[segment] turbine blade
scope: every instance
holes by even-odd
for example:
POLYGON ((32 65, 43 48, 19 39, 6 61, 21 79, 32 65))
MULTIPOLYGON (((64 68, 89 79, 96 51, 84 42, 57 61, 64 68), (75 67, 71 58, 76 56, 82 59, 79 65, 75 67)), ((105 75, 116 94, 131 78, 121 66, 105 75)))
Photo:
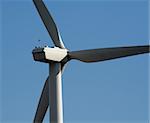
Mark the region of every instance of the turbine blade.
POLYGON ((43 120, 47 110, 49 103, 49 99, 48 95, 49 91, 48 86, 49 76, 45 82, 45 85, 44 85, 40 99, 38 105, 34 119, 33 123, 42 123, 43 120))
POLYGON ((65 48, 60 35, 58 28, 57 28, 55 23, 51 15, 48 11, 48 10, 42 0, 33 0, 34 3, 43 22, 50 36, 53 41, 53 42, 55 45, 56 46, 60 48, 65 48))
POLYGON ((83 62, 96 62, 108 60, 113 59, 124 57, 135 55, 146 53, 149 53, 150 51, 150 45, 145 45, 143 46, 134 46, 122 47, 106 48, 95 49, 85 50, 77 51, 69 52, 69 59, 74 59, 79 60, 83 62))

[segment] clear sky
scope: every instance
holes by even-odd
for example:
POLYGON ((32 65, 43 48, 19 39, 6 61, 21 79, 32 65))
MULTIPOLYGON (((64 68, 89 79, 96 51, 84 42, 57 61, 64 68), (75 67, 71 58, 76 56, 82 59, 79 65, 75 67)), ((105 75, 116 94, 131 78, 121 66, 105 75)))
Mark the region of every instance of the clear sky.
MULTIPOLYGON (((75 60, 68 63, 63 75, 63 88, 64 110, 64 119, 65 123, 148 123, 148 54, 144 54, 125 58, 89 64, 80 62, 75 60)), ((32 57, 32 50, 35 46, 46 45, 53 46, 52 42, 36 10, 32 0, 1 0, 0 21, 1 33, 1 57, 0 61, 1 73, 0 87, 1 99, 0 98, 1 105, 0 109, 1 115, 1 123, 27 123, 32 122, 44 82, 48 75, 48 65, 43 63, 35 62, 32 57), (41 42, 37 42, 40 38, 41 42)), ((142 45, 148 44, 148 0, 81 0, 59 0, 53 1, 49 0, 45 0, 45 2, 60 30, 64 43, 69 50, 75 50, 95 48, 99 48, 121 46, 142 45)), ((45 123, 49 122, 48 112, 45 119, 45 123)))

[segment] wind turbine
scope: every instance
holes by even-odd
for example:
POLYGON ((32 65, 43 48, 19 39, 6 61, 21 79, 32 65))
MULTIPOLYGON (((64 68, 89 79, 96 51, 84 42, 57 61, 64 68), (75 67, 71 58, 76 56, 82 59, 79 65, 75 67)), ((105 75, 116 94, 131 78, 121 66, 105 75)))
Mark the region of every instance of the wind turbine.
POLYGON ((121 47, 107 48, 103 48, 86 50, 74 51, 70 51, 66 49, 61 39, 61 37, 58 29, 51 15, 48 11, 45 5, 42 0, 33 0, 33 1, 44 24, 55 46, 54 48, 46 47, 36 48, 32 51, 35 62, 36 61, 44 62, 49 64, 49 75, 47 79, 43 88, 42 92, 38 105, 34 119, 33 123, 42 123, 48 107, 49 105, 50 113, 50 122, 53 123, 63 123, 63 110, 62 89, 62 82, 61 78, 63 69, 65 64, 71 60, 74 59, 89 63, 102 61, 114 59, 124 57, 141 54, 148 53, 150 52, 150 45, 136 46, 121 47))

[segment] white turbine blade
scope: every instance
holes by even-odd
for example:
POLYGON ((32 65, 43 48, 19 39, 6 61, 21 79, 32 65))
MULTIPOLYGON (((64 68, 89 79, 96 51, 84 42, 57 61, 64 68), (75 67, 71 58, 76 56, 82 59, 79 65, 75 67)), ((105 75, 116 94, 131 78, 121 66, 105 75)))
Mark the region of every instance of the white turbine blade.
POLYGON ((49 77, 48 77, 44 85, 40 99, 38 105, 34 119, 33 123, 42 123, 43 120, 47 110, 49 103, 49 102, 48 98, 49 100, 48 95, 49 91, 48 86, 49 77))
POLYGON ((64 71, 67 65, 67 61, 66 63, 61 63, 61 73, 63 74, 64 71))
POLYGON ((146 53, 149 53, 150 51, 150 45, 146 45, 142 46, 135 46, 123 47, 107 48, 93 49, 89 50, 85 50, 77 51, 69 52, 69 59, 74 59, 79 60, 83 62, 96 62, 108 60, 113 59, 124 57, 135 55, 146 53))
POLYGON ((63 48, 63 49, 65 48, 63 42, 62 42, 60 34, 58 29, 51 15, 48 11, 48 10, 42 0, 33 0, 34 3, 43 22, 50 36, 53 41, 53 43, 54 43, 56 47, 63 48))

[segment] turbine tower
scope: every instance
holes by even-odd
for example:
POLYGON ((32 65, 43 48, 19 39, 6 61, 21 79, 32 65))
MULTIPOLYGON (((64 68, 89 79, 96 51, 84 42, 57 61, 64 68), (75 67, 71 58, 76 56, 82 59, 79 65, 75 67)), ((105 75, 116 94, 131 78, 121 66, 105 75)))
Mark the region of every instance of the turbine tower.
POLYGON ((70 51, 66 49, 63 43, 58 29, 52 17, 42 0, 33 0, 33 1, 38 12, 55 46, 55 47, 52 48, 48 47, 35 48, 32 52, 34 60, 37 61, 44 62, 49 64, 49 75, 46 81, 45 82, 41 95, 36 112, 33 123, 42 123, 48 107, 49 105, 50 113, 50 123, 63 123, 63 109, 62 88, 62 80, 61 78, 63 69, 65 64, 71 60, 74 59, 89 63, 93 62, 97 62, 114 59, 124 57, 141 54, 148 53, 150 52, 150 45, 136 46, 121 47, 105 48, 92 49, 86 50, 74 51, 70 51))

